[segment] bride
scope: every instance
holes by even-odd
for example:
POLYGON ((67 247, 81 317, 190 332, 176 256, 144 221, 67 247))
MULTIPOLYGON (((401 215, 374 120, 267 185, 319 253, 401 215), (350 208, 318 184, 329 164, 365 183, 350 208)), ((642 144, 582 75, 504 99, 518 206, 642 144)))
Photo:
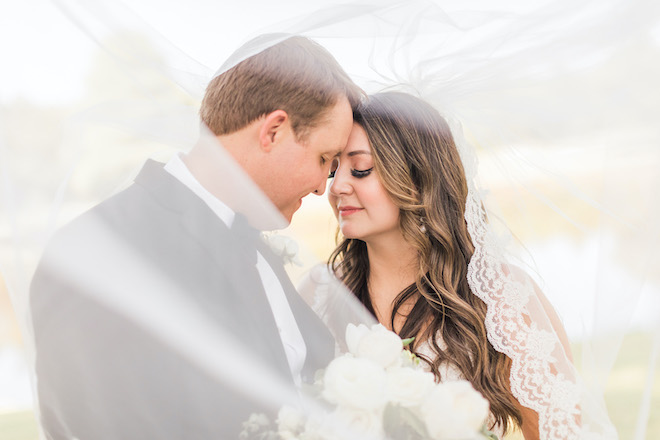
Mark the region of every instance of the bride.
MULTIPOLYGON (((475 256, 475 244, 468 229, 477 220, 466 215, 468 185, 460 156, 448 124, 432 106, 408 93, 386 92, 370 96, 354 115, 355 122, 346 148, 335 162, 330 176, 329 201, 339 222, 342 238, 329 260, 332 271, 381 323, 404 338, 415 338, 411 347, 440 381, 466 379, 489 400, 492 426, 500 436, 517 428, 521 429, 526 439, 539 439, 538 414, 520 403, 511 388, 512 359, 494 348, 489 341, 489 332, 523 332, 523 329, 504 329, 487 323, 488 305, 472 292, 469 264, 475 256)), ((570 349, 559 318, 536 285, 525 302, 539 302, 562 345, 556 349, 570 359, 570 349)), ((499 271, 532 283, 520 269, 504 265, 499 271)), ((543 414, 558 403, 539 399, 535 404, 543 406, 543 414)), ((499 282, 504 285, 504 276, 499 282)))

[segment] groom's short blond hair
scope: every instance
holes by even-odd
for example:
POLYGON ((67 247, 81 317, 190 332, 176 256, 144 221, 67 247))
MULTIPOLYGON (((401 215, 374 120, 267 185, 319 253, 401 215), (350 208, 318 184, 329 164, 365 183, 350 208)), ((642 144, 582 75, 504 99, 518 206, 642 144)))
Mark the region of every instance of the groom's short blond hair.
POLYGON ((200 110, 201 119, 215 135, 220 135, 232 133, 243 128, 255 120, 276 110, 284 110, 288 114, 297 139, 304 139, 307 131, 321 121, 326 111, 336 104, 341 96, 346 96, 355 110, 365 93, 356 86, 330 53, 318 44, 305 37, 293 36, 242 61, 213 79, 208 85, 200 110))

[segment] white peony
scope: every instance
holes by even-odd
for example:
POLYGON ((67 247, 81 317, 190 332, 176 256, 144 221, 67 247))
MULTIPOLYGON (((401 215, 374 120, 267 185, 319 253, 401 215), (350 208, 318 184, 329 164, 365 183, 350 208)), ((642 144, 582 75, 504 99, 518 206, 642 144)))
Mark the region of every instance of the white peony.
POLYGON ((323 417, 315 416, 309 418, 306 423, 304 431, 300 436, 300 440, 344 440, 344 438, 336 428, 336 424, 327 414, 323 417))
POLYGON ((347 410, 346 408, 338 407, 334 414, 336 420, 338 432, 343 430, 344 438, 377 439, 381 440, 384 436, 383 423, 383 410, 372 411, 356 410, 347 410))
POLYGON ((242 423, 242 430, 239 435, 239 439, 243 440, 252 438, 256 435, 260 435, 264 433, 269 433, 270 422, 269 417, 262 413, 252 413, 247 420, 242 423))
POLYGON ((281 439, 286 440, 291 440, 296 439, 304 427, 305 423, 305 418, 301 412, 297 409, 289 406, 284 406, 278 411, 277 422, 278 433, 281 439))
POLYGON ((430 392, 434 389, 435 383, 434 376, 432 373, 421 370, 409 368, 398 368, 388 371, 388 395, 390 401, 405 407, 411 407, 419 405, 430 392))
POLYGON ((331 413, 327 413, 322 416, 318 414, 314 417, 310 417, 305 426, 304 432, 300 435, 299 440, 343 440, 356 437, 349 434, 349 429, 347 425, 347 421, 339 418, 337 411, 331 413))
POLYGON ((395 333, 388 330, 380 324, 374 325, 370 329, 362 323, 358 326, 349 323, 346 330, 346 340, 349 351, 357 357, 361 358, 368 359, 386 368, 395 367, 401 365, 401 353, 403 349, 403 344, 401 338, 395 333))
POLYGON ((476 438, 488 415, 489 407, 487 400, 466 381, 454 381, 437 384, 422 403, 421 410, 423 419, 432 438, 439 439, 476 438))
POLYGON ((350 408, 365 410, 376 410, 385 407, 387 396, 386 392, 387 376, 382 367, 367 359, 356 358, 346 355, 333 360, 326 369, 323 380, 323 396, 328 402, 350 408))
POLYGON ((362 324, 356 325, 349 323, 346 329, 346 342, 349 352, 356 356, 358 356, 359 345, 361 340, 371 331, 366 325, 362 324))

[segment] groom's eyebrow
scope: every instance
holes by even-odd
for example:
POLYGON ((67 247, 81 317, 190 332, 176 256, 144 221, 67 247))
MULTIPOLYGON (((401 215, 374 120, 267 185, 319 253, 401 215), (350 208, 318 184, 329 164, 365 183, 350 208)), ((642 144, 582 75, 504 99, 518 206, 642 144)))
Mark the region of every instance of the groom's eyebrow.
POLYGON ((347 154, 350 157, 355 156, 361 154, 366 154, 370 155, 371 154, 370 151, 362 150, 354 150, 356 151, 352 151, 347 154))

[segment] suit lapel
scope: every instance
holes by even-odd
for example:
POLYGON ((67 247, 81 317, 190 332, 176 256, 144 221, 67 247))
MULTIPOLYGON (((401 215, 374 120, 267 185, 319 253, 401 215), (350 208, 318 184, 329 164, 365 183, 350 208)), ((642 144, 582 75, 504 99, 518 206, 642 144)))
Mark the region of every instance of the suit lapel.
POLYGON ((223 292, 211 291, 204 293, 211 295, 228 295, 221 299, 232 307, 228 312, 234 322, 240 322, 240 328, 230 330, 257 354, 276 367, 281 374, 291 380, 291 374, 275 321, 253 258, 256 253, 255 246, 247 241, 241 241, 209 207, 200 198, 173 176, 163 169, 163 164, 149 160, 134 181, 143 187, 164 207, 178 217, 183 230, 204 250, 213 263, 208 265, 208 270, 227 281, 217 283, 223 285, 229 284, 230 288, 223 292))
POLYGON ((316 371, 327 366, 334 356, 334 338, 325 325, 298 293, 285 270, 281 258, 274 254, 266 243, 261 240, 257 247, 274 271, 282 286, 307 348, 307 354, 303 370, 303 380, 309 382, 313 380, 316 371))

